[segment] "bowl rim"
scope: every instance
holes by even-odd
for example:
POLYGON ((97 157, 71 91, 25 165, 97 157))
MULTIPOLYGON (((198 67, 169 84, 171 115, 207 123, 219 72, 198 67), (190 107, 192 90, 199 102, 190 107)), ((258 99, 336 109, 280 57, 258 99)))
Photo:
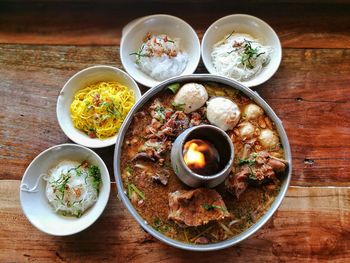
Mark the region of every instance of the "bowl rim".
MULTIPOLYGON (((152 88, 158 85, 164 81, 158 81, 149 76, 155 84, 155 85, 149 83, 144 77, 136 75, 131 73, 128 66, 127 67, 126 58, 123 54, 124 54, 125 45, 126 41, 125 40, 129 35, 133 33, 134 29, 147 20, 155 18, 161 18, 172 19, 176 23, 180 22, 181 23, 188 28, 192 35, 191 39, 194 45, 198 47, 195 53, 190 53, 194 55, 195 62, 193 68, 190 68, 191 74, 195 72, 198 67, 201 57, 201 43, 198 36, 196 32, 190 24, 184 20, 176 16, 171 15, 167 14, 156 14, 152 15, 147 15, 133 20, 124 27, 128 27, 127 28, 122 36, 119 49, 119 53, 121 62, 126 72, 139 83, 145 86, 145 87, 152 88)), ((186 71, 189 64, 187 63, 184 71, 186 71)), ((179 76, 183 76, 181 72, 179 76)), ((142 72, 141 70, 137 69, 138 71, 142 72)), ((169 79, 163 80, 165 81, 169 79)))
POLYGON ((115 180, 117 185, 117 195, 124 205, 141 227, 157 239, 171 246, 185 250, 196 251, 212 251, 226 248, 234 245, 242 241, 256 233, 272 216, 280 205, 288 189, 292 174, 292 160, 291 151, 287 135, 281 121, 269 105, 260 96, 257 92, 251 90, 238 82, 228 78, 216 75, 206 74, 191 74, 172 78, 163 82, 145 93, 141 99, 137 102, 129 113, 121 128, 115 147, 113 164, 115 180), (227 85, 242 92, 265 110, 265 113, 272 119, 275 124, 281 140, 284 150, 285 158, 288 162, 288 171, 286 176, 282 183, 280 191, 268 211, 254 224, 246 230, 230 239, 221 242, 204 245, 199 245, 189 244, 172 239, 162 234, 151 227, 138 213, 128 198, 124 189, 120 169, 120 160, 122 144, 127 130, 128 130, 134 114, 150 99, 159 92, 165 89, 167 85, 177 82, 189 82, 192 81, 207 81, 216 82, 227 85))
MULTIPOLYGON (((73 75, 67 80, 57 96, 56 107, 56 116, 59 126, 63 132, 69 139, 75 143, 86 147, 95 149, 108 147, 115 144, 118 136, 119 132, 115 135, 110 138, 116 137, 108 143, 106 143, 102 140, 96 139, 97 144, 93 145, 84 143, 82 143, 79 137, 72 136, 68 131, 67 133, 65 126, 61 122, 61 118, 60 120, 59 114, 65 110, 63 107, 60 107, 63 99, 62 95, 66 90, 71 81, 83 74, 97 69, 102 70, 112 70, 117 72, 124 76, 129 81, 133 84, 134 88, 131 89, 135 92, 135 104, 142 96, 141 91, 138 85, 134 79, 126 72, 116 67, 107 65, 94 65, 80 70, 73 75)), ((76 128, 73 126, 74 130, 76 128)))
POLYGON ((276 40, 276 45, 279 51, 279 56, 278 56, 275 68, 272 68, 271 73, 267 75, 259 81, 253 84, 249 84, 249 82, 253 80, 263 72, 261 72, 256 76, 245 82, 240 82, 234 79, 229 78, 249 88, 258 86, 264 83, 274 76, 280 66, 282 59, 282 47, 281 42, 276 32, 268 23, 261 19, 255 16, 247 14, 237 13, 239 14, 233 14, 222 17, 215 21, 208 27, 203 36, 201 42, 201 57, 204 65, 208 72, 215 75, 220 75, 215 71, 209 69, 211 68, 207 65, 212 65, 212 62, 207 60, 204 55, 206 46, 205 44, 209 34, 218 23, 228 19, 242 17, 246 19, 254 20, 265 27, 275 36, 276 40), (247 85, 247 81, 248 82, 249 85, 247 85))
MULTIPOLYGON (((82 145, 71 143, 66 143, 62 144, 55 145, 46 149, 38 154, 30 163, 23 174, 19 188, 20 201, 21 209, 23 213, 28 220, 35 228, 44 233, 53 236, 68 236, 76 234, 81 232, 85 230, 95 223, 100 217, 103 213, 106 207, 109 200, 110 192, 111 188, 110 175, 107 167, 105 163, 99 155, 92 150, 82 145), (77 229, 70 233, 65 234, 61 234, 53 233, 44 229, 40 228, 39 226, 35 224, 31 217, 27 215, 24 209, 23 198, 23 194, 21 190, 21 186, 29 171, 34 164, 39 158, 53 150, 62 147, 60 148, 69 147, 76 147, 89 152, 97 159, 100 161, 103 166, 103 168, 106 172, 107 178, 107 182, 103 182, 102 187, 106 187, 107 192, 106 195, 107 196, 106 201, 102 203, 103 207, 100 214, 99 214, 90 222, 82 229, 77 229)), ((96 203, 91 207, 88 209, 93 209, 96 203)))

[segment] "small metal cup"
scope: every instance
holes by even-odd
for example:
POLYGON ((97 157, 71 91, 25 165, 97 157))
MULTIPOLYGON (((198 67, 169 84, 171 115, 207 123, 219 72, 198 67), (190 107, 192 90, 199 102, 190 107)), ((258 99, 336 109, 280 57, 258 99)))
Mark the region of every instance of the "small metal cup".
POLYGON ((231 139, 224 131, 217 127, 212 125, 199 125, 185 130, 184 132, 180 134, 172 145, 171 156, 171 161, 174 172, 182 182, 191 187, 197 187, 201 186, 210 187, 215 187, 224 181, 230 173, 234 158, 234 148, 231 139), (206 176, 198 174, 191 170, 186 164, 183 157, 183 147, 186 142, 193 139, 200 139, 208 141, 212 143, 218 151, 220 158, 220 162, 219 166, 221 167, 220 171, 215 174, 206 176))

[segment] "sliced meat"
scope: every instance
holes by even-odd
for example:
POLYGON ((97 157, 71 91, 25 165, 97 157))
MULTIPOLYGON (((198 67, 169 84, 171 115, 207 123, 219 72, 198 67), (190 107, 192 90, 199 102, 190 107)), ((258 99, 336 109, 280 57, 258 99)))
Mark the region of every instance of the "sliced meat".
POLYGON ((145 117, 146 115, 147 114, 143 111, 140 111, 134 114, 134 116, 135 119, 140 119, 145 117))
POLYGON ((147 176, 145 171, 142 171, 140 174, 136 175, 135 180, 137 183, 137 185, 143 188, 145 188, 147 183, 148 177, 149 176, 147 176))
POLYGON ((159 99, 155 99, 153 103, 150 107, 150 114, 152 118, 157 120, 161 122, 162 123, 165 121, 166 117, 172 114, 173 110, 169 108, 167 108, 161 103, 159 99))
POLYGON ((196 238, 194 242, 196 244, 208 244, 209 242, 209 240, 205 237, 201 236, 201 237, 196 238))
POLYGON ((143 160, 147 161, 148 160, 154 162, 156 161, 151 152, 150 154, 149 154, 145 152, 139 152, 141 153, 137 153, 133 158, 132 161, 139 160, 143 160))
POLYGON ((169 205, 170 209, 169 213, 168 218, 176 222, 181 226, 198 226, 206 224, 211 221, 216 220, 221 220, 225 218, 230 216, 230 215, 222 198, 219 193, 212 189, 200 188, 188 191, 184 190, 177 191, 169 194, 169 205))
POLYGON ((154 129, 159 129, 162 125, 162 123, 155 119, 152 119, 151 121, 151 125, 150 126, 154 129))
POLYGON ((248 167, 244 167, 244 168, 234 175, 233 175, 230 176, 226 179, 225 184, 228 190, 232 193, 238 198, 244 192, 248 186, 248 181, 247 179, 249 175, 249 171, 248 167))
POLYGON ((250 154, 249 159, 240 160, 239 166, 240 165, 239 169, 237 173, 231 175, 226 179, 225 184, 228 190, 238 198, 245 191, 248 186, 250 181, 254 181, 260 184, 266 181, 271 181, 275 180, 278 173, 283 173, 287 167, 287 163, 285 160, 276 158, 272 156, 266 151, 260 151, 262 152, 250 154))
POLYGON ((192 112, 194 113, 191 113, 190 126, 197 126, 201 124, 202 122, 202 118, 200 114, 196 112, 192 112))
POLYGON ((173 132, 172 130, 172 135, 176 137, 177 136, 183 131, 189 127, 190 120, 189 119, 186 114, 182 111, 176 111, 171 117, 171 118, 169 121, 172 123, 173 127, 172 125, 173 132))
POLYGON ((153 182, 161 184, 165 186, 168 184, 168 180, 170 175, 168 171, 167 170, 163 170, 158 173, 154 174, 156 175, 151 176, 153 182))
POLYGON ((274 157, 270 157, 269 162, 268 160, 268 164, 271 168, 272 167, 273 170, 278 173, 283 172, 285 171, 286 167, 286 162, 283 160, 278 159, 274 157))
POLYGON ((166 109, 164 112, 160 111, 155 112, 151 124, 146 127, 146 134, 147 132, 146 138, 152 138, 162 140, 177 136, 184 130, 188 128, 190 120, 183 111, 176 111, 174 114, 166 109))
POLYGON ((155 139, 148 139, 139 149, 139 153, 134 156, 133 159, 134 160, 140 159, 143 160, 156 161, 160 159, 162 154, 170 149, 172 144, 170 141, 159 141, 155 139))

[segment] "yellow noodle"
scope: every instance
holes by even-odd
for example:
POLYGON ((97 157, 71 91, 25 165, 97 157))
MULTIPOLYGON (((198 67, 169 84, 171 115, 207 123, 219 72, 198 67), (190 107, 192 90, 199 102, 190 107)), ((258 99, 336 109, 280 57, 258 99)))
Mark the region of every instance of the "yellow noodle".
POLYGON ((126 116, 135 102, 134 92, 129 88, 118 83, 118 82, 111 81, 109 82, 99 82, 88 86, 78 91, 75 95, 70 108, 71 118, 75 127, 76 128, 86 133, 91 137, 95 137, 102 139, 113 136, 118 132, 120 127, 126 116))

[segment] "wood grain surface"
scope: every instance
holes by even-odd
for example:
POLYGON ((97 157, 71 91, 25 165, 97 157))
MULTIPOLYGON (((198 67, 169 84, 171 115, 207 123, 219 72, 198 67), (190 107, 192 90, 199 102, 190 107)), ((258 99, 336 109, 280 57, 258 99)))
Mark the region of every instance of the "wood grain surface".
POLYGON ((77 261, 82 262, 103 262, 107 261, 124 262, 213 262, 214 257, 216 262, 279 262, 311 260, 321 262, 327 262, 331 260, 340 262, 346 258, 350 258, 350 245, 349 241, 350 227, 350 188, 339 188, 313 187, 309 188, 291 187, 278 211, 261 230, 252 237, 236 246, 216 252, 199 253, 179 250, 159 242, 142 230, 116 197, 115 190, 115 184, 113 184, 110 200, 105 212, 98 221, 90 228, 76 235, 68 237, 53 237, 40 232, 31 225, 22 213, 19 202, 19 182, 15 180, 1 180, 0 185, 0 199, 1 215, 0 228, 3 232, 0 236, 0 262, 23 262, 27 261, 44 262, 52 261, 65 262, 77 261))
MULTIPOLYGON (((350 262, 350 23, 350 2, 346 0, 273 1, 269 0, 232 1, 192 0, 188 1, 94 0, 6 0, 0 2, 0 229, 0 262, 144 262, 350 262), (56 101, 59 92, 68 78, 81 69, 98 64, 105 64, 122 68, 119 56, 119 43, 123 26, 134 18, 154 13, 165 13, 179 16, 191 24, 201 38, 208 26, 219 17, 234 13, 245 13, 257 16, 269 23, 279 35, 283 48, 283 59, 278 72, 266 83, 254 89, 269 103, 284 124, 292 148, 293 166, 291 186, 281 206, 269 222, 252 237, 233 247, 221 251, 206 253, 197 253, 175 249, 159 242, 143 231, 117 198, 114 182, 109 203, 100 219, 91 227, 79 234, 68 237, 53 237, 42 233, 31 225, 22 212, 19 201, 19 184, 26 168, 36 155, 51 146, 70 141, 59 128, 56 117, 56 101)), ((113 147, 96 150, 106 163, 113 181, 113 147)), ((207 73, 202 63, 198 67, 197 73, 207 73)), ((143 92, 148 89, 141 87, 143 92)))
MULTIPOLYGON (((255 89, 272 107, 283 122, 291 143, 293 159, 293 169, 292 185, 305 186, 325 185, 323 186, 349 185, 350 177, 349 161, 350 151, 350 50, 316 49, 285 49, 281 66, 278 72, 270 81, 255 89)), ((0 80, 2 78, 0 102, 5 111, 0 112, 2 123, 0 130, 3 140, 0 150, 0 165, 7 167, 0 172, 0 179, 21 179, 23 172, 35 155, 40 153, 45 148, 69 141, 58 126, 56 115, 56 102, 59 91, 71 75, 84 68, 96 64, 105 64, 122 67, 116 46, 86 46, 82 47, 70 46, 0 45, 0 80)), ((107 164, 112 175, 113 146, 102 150, 98 150, 107 164)), ((206 72, 202 64, 197 72, 206 72)))
POLYGON ((226 15, 237 13, 241 13, 254 15, 264 20, 274 28, 280 37, 283 47, 298 48, 350 48, 349 17, 350 7, 346 1, 298 1, 294 3, 290 1, 268 1, 264 0, 246 1, 161 1, 80 1, 53 1, 43 1, 30 1, 0 1, 0 43, 60 44, 87 45, 115 45, 120 44, 121 28, 133 19, 143 16, 158 13, 170 14, 182 18, 193 26, 201 38, 207 28, 216 20, 226 15))

